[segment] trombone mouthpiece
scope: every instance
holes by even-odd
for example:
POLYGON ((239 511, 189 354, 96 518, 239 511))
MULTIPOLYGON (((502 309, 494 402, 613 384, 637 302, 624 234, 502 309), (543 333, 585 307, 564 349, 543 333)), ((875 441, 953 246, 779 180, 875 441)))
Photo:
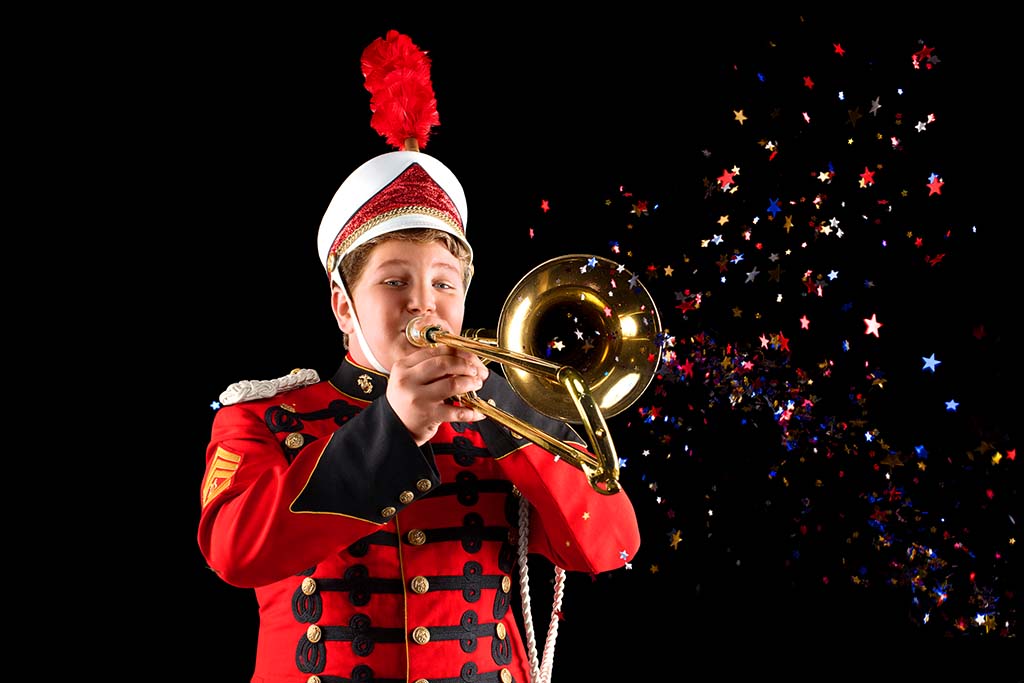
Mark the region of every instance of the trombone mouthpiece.
POLYGON ((408 341, 415 346, 420 347, 427 347, 436 345, 434 334, 442 329, 439 325, 427 325, 420 328, 421 316, 417 316, 409 321, 406 326, 405 332, 408 341))

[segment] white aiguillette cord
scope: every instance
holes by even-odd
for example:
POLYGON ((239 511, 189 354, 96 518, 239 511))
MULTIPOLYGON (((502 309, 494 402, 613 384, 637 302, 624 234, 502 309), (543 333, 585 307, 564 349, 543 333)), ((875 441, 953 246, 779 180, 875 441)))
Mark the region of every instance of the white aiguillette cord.
POLYGON ((565 570, 555 565, 555 578, 552 610, 542 658, 539 665, 530 601, 527 562, 529 523, 529 502, 520 493, 519 511, 518 565, 519 563, 520 589, 525 633, 531 665, 531 683, 550 683, 559 618, 564 590, 565 570))

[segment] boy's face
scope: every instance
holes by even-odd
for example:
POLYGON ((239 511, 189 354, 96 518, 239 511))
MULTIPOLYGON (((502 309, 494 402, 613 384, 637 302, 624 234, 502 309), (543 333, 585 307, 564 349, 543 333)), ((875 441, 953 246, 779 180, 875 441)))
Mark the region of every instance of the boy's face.
MULTIPOLYGON (((349 289, 363 333, 374 355, 383 367, 389 370, 395 360, 418 350, 406 338, 405 329, 409 320, 420 315, 424 316, 424 324, 440 324, 445 330, 461 334, 465 300, 462 263, 439 242, 424 244, 406 241, 387 240, 373 248, 365 268, 357 281, 349 289)), ((354 361, 366 367, 372 367, 355 338, 351 305, 337 291, 332 300, 340 329, 350 335, 349 349, 354 361)))

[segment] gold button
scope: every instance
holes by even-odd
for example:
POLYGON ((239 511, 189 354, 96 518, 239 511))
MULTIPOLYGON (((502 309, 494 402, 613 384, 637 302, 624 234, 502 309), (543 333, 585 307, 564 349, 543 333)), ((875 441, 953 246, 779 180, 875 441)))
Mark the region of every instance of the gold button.
POLYGON ((304 442, 304 438, 302 434, 298 432, 293 432, 288 435, 285 440, 285 445, 290 448, 296 449, 301 448, 304 442))
POLYGON ((500 678, 503 683, 512 683, 513 677, 510 671, 506 668, 502 668, 500 671, 500 678))
POLYGON ((410 491, 403 491, 399 496, 399 500, 402 504, 407 505, 412 502, 415 498, 415 494, 410 491))
POLYGON ((503 623, 500 622, 496 624, 496 633, 499 640, 504 640, 507 634, 506 628, 503 623))
POLYGON ((396 514, 396 507, 389 506, 382 509, 380 513, 382 517, 386 519, 391 517, 396 514))
POLYGON ((314 674, 315 675, 312 675, 308 678, 306 683, 321 683, 321 681, 320 677, 314 674))
POLYGON ((408 532, 407 537, 409 543, 416 546, 423 545, 426 540, 426 535, 424 531, 417 529, 413 529, 408 532))
POLYGON ((426 479, 417 480, 416 487, 420 492, 427 492, 432 488, 432 484, 430 480, 426 479))
POLYGON ((320 627, 315 624, 311 624, 307 629, 306 635, 307 639, 310 643, 316 643, 320 641, 322 634, 320 627))
POLYGON ((291 405, 287 404, 280 404, 280 408, 288 412, 295 413, 296 411, 295 407, 291 405))
POLYGON ((311 595, 316 592, 317 586, 316 582, 313 578, 307 577, 302 580, 301 588, 302 592, 306 595, 311 595))
POLYGON ((413 683, 429 683, 428 679, 422 678, 418 679, 413 683))
POLYGON ((429 580, 423 576, 416 576, 411 581, 411 588, 414 593, 422 595, 429 591, 429 580))
POLYGON ((502 577, 501 588, 502 592, 506 593, 506 594, 510 592, 511 586, 511 580, 510 576, 506 575, 502 577))
POLYGON ((428 628, 420 626, 414 629, 412 633, 412 639, 418 644, 422 645, 427 644, 430 640, 430 632, 428 628))

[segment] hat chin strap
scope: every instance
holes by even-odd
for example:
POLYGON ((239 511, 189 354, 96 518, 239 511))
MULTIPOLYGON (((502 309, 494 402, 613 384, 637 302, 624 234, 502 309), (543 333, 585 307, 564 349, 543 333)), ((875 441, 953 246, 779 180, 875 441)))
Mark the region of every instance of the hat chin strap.
POLYGON ((385 369, 375 357, 371 350, 369 345, 365 338, 359 323, 354 301, 349 295, 345 286, 337 270, 332 275, 333 280, 340 288, 342 293, 348 301, 352 312, 352 320, 357 341, 363 353, 374 369, 386 376, 390 375, 389 370, 385 369))

